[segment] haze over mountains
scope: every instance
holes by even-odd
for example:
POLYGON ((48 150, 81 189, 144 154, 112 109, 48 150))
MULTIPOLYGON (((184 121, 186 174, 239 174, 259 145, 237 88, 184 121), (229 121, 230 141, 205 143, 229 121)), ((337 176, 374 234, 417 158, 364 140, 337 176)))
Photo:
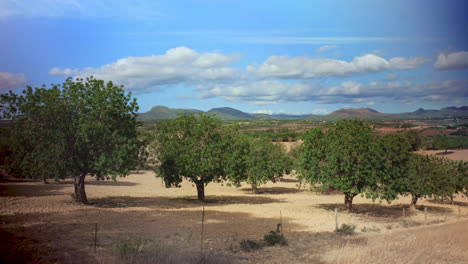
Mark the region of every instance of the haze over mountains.
POLYGON ((179 114, 188 113, 205 113, 216 117, 223 120, 232 120, 277 119, 302 119, 318 121, 330 121, 345 118, 354 118, 368 120, 422 119, 461 118, 468 118, 468 106, 456 107, 448 107, 437 110, 426 110, 421 108, 413 112, 394 114, 381 113, 373 109, 368 108, 348 109, 341 109, 326 115, 299 115, 277 114, 270 115, 268 114, 254 114, 246 113, 236 109, 228 107, 214 108, 208 111, 203 111, 195 109, 175 109, 162 106, 156 106, 147 112, 139 114, 139 119, 143 121, 152 121, 176 118, 179 114))

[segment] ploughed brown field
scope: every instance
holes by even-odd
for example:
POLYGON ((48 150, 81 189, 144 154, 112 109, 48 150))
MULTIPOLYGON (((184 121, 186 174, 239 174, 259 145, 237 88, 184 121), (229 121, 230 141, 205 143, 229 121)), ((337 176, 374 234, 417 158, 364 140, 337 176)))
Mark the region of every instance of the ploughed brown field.
MULTIPOLYGON (((201 225, 203 206, 204 214, 203 252, 216 255, 219 262, 250 263, 468 263, 468 198, 459 195, 452 203, 421 199, 418 210, 412 211, 406 210, 403 217, 403 208, 408 208, 410 198, 404 197, 391 203, 369 200, 362 197, 355 197, 353 213, 348 213, 342 205, 344 198, 342 194, 323 194, 311 192, 308 186, 300 186, 293 175, 285 176, 281 182, 267 184, 259 188, 260 194, 251 194, 247 183, 238 188, 218 183, 209 183, 206 189, 206 203, 196 202, 196 188, 189 182, 184 182, 181 188, 165 188, 152 171, 143 171, 115 181, 97 181, 91 177, 86 180, 86 189, 91 205, 80 205, 72 201, 73 184, 71 179, 46 184, 36 181, 20 180, 0 183, 0 263, 119 263, 123 261, 116 257, 116 244, 120 241, 133 237, 151 240, 172 249, 174 255, 199 254, 201 245, 201 225), (238 243, 243 240, 260 240, 270 231, 275 230, 281 221, 283 228, 283 233, 289 242, 287 246, 266 247, 252 252, 243 252, 238 243), (338 224, 356 225, 356 235, 344 236, 335 233, 335 208, 338 208, 338 224), (423 210, 427 206, 427 216, 423 210)), ((446 157, 467 160, 468 150, 454 152, 446 157)))

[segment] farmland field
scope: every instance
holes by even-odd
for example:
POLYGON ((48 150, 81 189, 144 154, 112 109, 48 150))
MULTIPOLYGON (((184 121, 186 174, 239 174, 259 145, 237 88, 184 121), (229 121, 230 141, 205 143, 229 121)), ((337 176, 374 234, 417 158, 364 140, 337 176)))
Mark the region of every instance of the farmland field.
MULTIPOLYGON (((364 251, 374 255, 384 248, 380 242, 405 237, 408 245, 416 247, 421 239, 421 245, 415 250, 414 263, 426 263, 428 248, 444 246, 443 256, 430 251, 434 263, 462 263, 468 261, 468 198, 459 196, 454 200, 454 204, 426 199, 420 201, 418 210, 402 212, 408 206, 411 198, 405 197, 390 203, 369 200, 362 197, 355 197, 355 211, 349 214, 342 205, 343 194, 321 194, 310 191, 308 186, 300 186, 294 176, 288 175, 280 182, 260 186, 258 194, 251 194, 248 184, 237 188, 218 183, 209 183, 206 189, 206 203, 197 202, 195 186, 184 181, 181 188, 165 188, 152 171, 143 171, 115 181, 97 181, 92 178, 86 178, 86 188, 91 205, 87 206, 72 202, 73 182, 68 180, 46 184, 36 181, 21 180, 0 183, 0 230, 2 238, 0 244, 0 254, 4 262, 79 263, 116 263, 115 245, 118 241, 132 236, 152 240, 183 252, 198 252, 200 248, 201 220, 203 207, 205 212, 203 246, 205 252, 213 252, 235 262, 246 263, 293 263, 336 262, 345 263, 348 255, 354 257, 354 263, 373 262, 372 258, 355 253, 364 251), (241 240, 259 240, 281 222, 289 245, 284 247, 266 247, 255 252, 244 252, 238 247, 241 240), (335 234, 335 208, 338 208, 338 223, 356 226, 356 236, 341 236, 335 234), (428 231, 442 234, 451 233, 451 239, 428 239, 428 231), (95 235, 97 239, 96 252, 94 251, 95 235), (423 208, 427 207, 427 220, 423 208)), ((393 260, 400 258, 407 261, 409 252, 392 253, 385 258, 393 260)), ((402 250, 389 243, 397 250, 402 250)))

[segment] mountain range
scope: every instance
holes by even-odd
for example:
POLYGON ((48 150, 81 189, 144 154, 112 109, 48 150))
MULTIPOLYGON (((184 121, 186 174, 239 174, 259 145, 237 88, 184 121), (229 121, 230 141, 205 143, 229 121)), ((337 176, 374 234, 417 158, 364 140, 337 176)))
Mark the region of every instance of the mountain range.
POLYGON ((368 108, 346 109, 341 109, 326 115, 299 115, 277 114, 272 115, 255 113, 254 114, 246 113, 230 107, 214 108, 208 111, 204 111, 193 109, 175 109, 162 106, 156 106, 147 112, 139 114, 138 118, 142 121, 153 121, 176 118, 178 115, 192 113, 196 114, 201 113, 212 115, 222 120, 242 120, 265 119, 302 119, 318 121, 331 121, 346 118, 354 118, 368 120, 391 120, 414 119, 430 119, 457 118, 468 118, 468 106, 456 107, 448 107, 437 110, 426 110, 421 108, 413 112, 394 114, 381 113, 373 109, 368 108))

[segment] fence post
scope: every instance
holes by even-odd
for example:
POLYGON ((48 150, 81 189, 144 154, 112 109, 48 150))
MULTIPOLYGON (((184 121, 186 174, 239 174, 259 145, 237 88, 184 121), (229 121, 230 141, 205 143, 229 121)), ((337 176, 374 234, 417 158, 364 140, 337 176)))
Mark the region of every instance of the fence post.
POLYGON ((335 208, 335 232, 338 232, 338 210, 339 209, 335 208))
POLYGON ((403 217, 406 217, 405 210, 404 206, 402 209, 403 215, 403 217))
POLYGON ((425 218, 425 222, 427 225, 427 207, 424 207, 425 218))
POLYGON ((200 244, 201 252, 203 252, 203 246, 204 230, 204 226, 205 210, 204 206, 203 204, 202 215, 202 222, 201 233, 201 237, 200 244))
POLYGON ((95 223, 95 228, 94 243, 94 253, 96 253, 97 249, 97 239, 98 225, 99 224, 95 223))

